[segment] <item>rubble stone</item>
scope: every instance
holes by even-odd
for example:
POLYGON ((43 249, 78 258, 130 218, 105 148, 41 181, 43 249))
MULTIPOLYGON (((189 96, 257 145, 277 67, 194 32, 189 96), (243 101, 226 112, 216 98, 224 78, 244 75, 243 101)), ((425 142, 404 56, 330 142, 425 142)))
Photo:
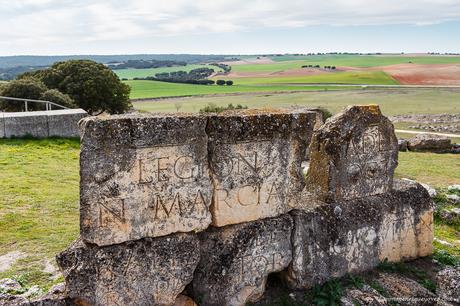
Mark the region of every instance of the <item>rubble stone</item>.
POLYGON ((191 287, 195 301, 200 305, 244 305, 249 302, 254 302, 263 294, 268 274, 286 269, 291 260, 291 231, 293 226, 292 219, 288 214, 283 216, 212 229, 200 234, 201 248, 201 259, 196 271, 191 287))
POLYGON ((192 280, 194 271, 199 261, 199 241, 195 234, 175 234, 170 236, 155 238, 145 238, 141 240, 103 247, 87 244, 79 240, 68 249, 57 256, 57 261, 63 272, 66 282, 66 294, 77 302, 93 305, 168 305, 173 304, 176 298, 192 280))
POLYGON ((398 143, 394 132, 394 128, 390 120, 382 115, 377 105, 370 105, 366 106, 356 106, 348 107, 342 112, 327 120, 313 135, 310 147, 311 160, 307 180, 309 189, 318 199, 330 203, 337 201, 354 199, 388 192, 391 188, 394 170, 397 165, 398 143))

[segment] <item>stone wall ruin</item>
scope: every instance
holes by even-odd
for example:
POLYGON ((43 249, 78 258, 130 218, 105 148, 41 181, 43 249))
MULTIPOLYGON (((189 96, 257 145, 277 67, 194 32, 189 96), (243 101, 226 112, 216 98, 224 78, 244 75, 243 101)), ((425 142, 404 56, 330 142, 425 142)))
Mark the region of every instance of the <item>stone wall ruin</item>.
POLYGON ((92 305, 172 305, 180 294, 190 296, 200 305, 242 305, 255 301, 263 295, 268 275, 276 272, 291 288, 308 288, 332 278, 372 269, 382 260, 401 261, 431 254, 433 205, 425 189, 416 183, 392 180, 397 161, 398 147, 392 124, 380 112, 378 106, 352 106, 321 124, 319 112, 307 109, 285 110, 254 110, 226 112, 221 114, 127 115, 102 118, 93 117, 82 120, 80 215, 81 238, 56 258, 66 278, 66 295, 75 302, 92 305), (308 158, 310 167, 305 178, 302 165, 308 158))

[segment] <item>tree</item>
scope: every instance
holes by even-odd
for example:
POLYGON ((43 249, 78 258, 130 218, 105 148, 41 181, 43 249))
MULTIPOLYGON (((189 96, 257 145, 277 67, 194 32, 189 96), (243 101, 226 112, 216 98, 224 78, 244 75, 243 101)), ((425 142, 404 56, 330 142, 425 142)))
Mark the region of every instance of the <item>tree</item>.
POLYGON ((114 72, 102 64, 97 63, 89 60, 68 60, 70 61, 57 62, 48 69, 25 73, 17 78, 33 77, 43 82, 48 88, 57 90, 68 95, 75 101, 76 105, 85 110, 91 114, 99 114, 105 111, 112 113, 122 113, 128 110, 132 106, 129 100, 130 87, 122 82, 114 72))
POLYGON ((231 80, 227 80, 226 83, 227 86, 229 86, 233 85, 233 81, 231 80))
POLYGON ((75 103, 69 95, 65 94, 62 93, 55 89, 49 89, 42 94, 40 98, 42 100, 53 102, 66 107, 71 108, 75 108, 77 107, 75 103))
MULTIPOLYGON (((1 88, 0 95, 10 97, 29 99, 33 99, 38 100, 47 89, 44 83, 39 80, 31 78, 24 78, 19 80, 14 80, 9 82, 1 88)), ((0 104, 0 109, 13 112, 16 111, 23 111, 25 107, 25 103, 21 101, 13 101, 9 100, 7 101, 2 101, 0 104)), ((39 110, 44 109, 44 105, 36 103, 28 103, 28 110, 39 110)))
POLYGON ((225 80, 218 80, 217 79, 216 84, 222 86, 223 84, 224 86, 226 82, 225 81, 225 80))

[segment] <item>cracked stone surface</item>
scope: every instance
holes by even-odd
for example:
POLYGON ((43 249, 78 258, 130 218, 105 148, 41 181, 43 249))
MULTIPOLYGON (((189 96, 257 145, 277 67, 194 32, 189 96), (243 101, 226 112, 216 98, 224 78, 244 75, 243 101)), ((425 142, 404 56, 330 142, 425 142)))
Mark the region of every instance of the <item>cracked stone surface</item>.
POLYGON ((212 222, 215 227, 277 216, 290 210, 291 198, 302 190, 305 184, 300 164, 307 159, 307 149, 317 117, 317 111, 299 110, 242 111, 207 115, 186 114, 170 115, 130 115, 86 118, 81 122, 82 135, 80 160, 81 176, 80 224, 82 240, 102 246, 149 237, 163 236, 177 232, 198 232, 207 228, 212 222))
POLYGON ((292 218, 287 214, 279 217, 212 229, 199 234, 201 245, 201 259, 194 276, 191 288, 195 301, 200 305, 244 305, 249 302, 254 302, 263 294, 268 274, 280 271, 286 268, 291 260, 291 245, 290 238, 293 225, 292 218))
POLYGON ((75 243, 68 249, 57 256, 57 261, 63 272, 66 282, 66 293, 68 297, 80 303, 92 305, 172 305, 176 298, 192 280, 194 271, 199 261, 199 241, 195 234, 188 234, 184 233, 155 238, 148 238, 116 245, 103 247, 87 244, 80 240, 75 243))
POLYGON ((432 254, 433 224, 433 203, 427 191, 419 184, 412 182, 395 180, 392 192, 382 195, 370 196, 366 198, 339 202, 332 204, 319 205, 309 211, 295 210, 291 212, 295 226, 293 232, 293 260, 284 276, 292 288, 310 288, 316 284, 320 284, 333 277, 340 277, 348 273, 361 272, 374 268, 379 262, 385 259, 392 261, 401 261, 426 256, 432 254))
POLYGON ((307 159, 307 150, 316 121, 319 120, 316 111, 300 110, 281 111, 271 110, 264 111, 258 110, 250 110, 242 112, 230 112, 210 116, 206 130, 209 137, 209 154, 214 191, 214 198, 211 210, 214 226, 222 226, 277 216, 287 212, 292 209, 294 197, 301 192, 305 185, 301 163, 307 159))
POLYGON ((155 116, 125 115, 106 118, 92 117, 83 120, 80 161, 81 175, 80 226, 82 240, 100 245, 108 245, 148 237, 164 236, 176 232, 200 231, 206 229, 211 222, 209 207, 212 199, 212 187, 207 164, 207 137, 205 131, 207 120, 205 116, 191 115, 167 115, 155 116))
POLYGON ((348 200, 385 193, 391 189, 394 171, 397 165, 398 145, 393 126, 389 119, 382 115, 377 105, 369 105, 365 106, 352 106, 347 108, 342 112, 328 119, 324 125, 314 132, 310 146, 311 161, 307 178, 309 189, 318 199, 330 203, 343 200, 348 200))

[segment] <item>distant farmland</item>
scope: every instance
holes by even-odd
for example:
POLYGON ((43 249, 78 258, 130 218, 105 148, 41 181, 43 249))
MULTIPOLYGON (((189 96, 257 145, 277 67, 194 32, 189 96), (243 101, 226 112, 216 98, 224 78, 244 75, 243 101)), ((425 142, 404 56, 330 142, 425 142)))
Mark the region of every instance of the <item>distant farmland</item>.
POLYGON ((453 56, 421 55, 409 56, 411 55, 321 55, 301 56, 286 55, 282 56, 277 56, 269 57, 275 62, 298 61, 307 64, 334 65, 337 66, 366 67, 370 67, 391 65, 408 63, 410 62, 416 64, 460 64, 460 56, 453 56))
POLYGON ((215 72, 219 72, 223 70, 216 66, 205 65, 201 64, 192 64, 184 66, 164 67, 158 68, 136 69, 132 68, 115 70, 114 71, 119 77, 121 79, 132 79, 136 77, 139 78, 143 78, 151 76, 155 76, 155 74, 159 73, 179 71, 184 71, 188 72, 193 69, 202 68, 204 67, 214 69, 215 72))
MULTIPOLYGON (((345 85, 350 84, 381 85, 415 84, 428 85, 460 85, 460 56, 412 56, 400 55, 370 56, 348 55, 325 55, 303 56, 287 55, 283 56, 261 56, 257 57, 243 56, 240 61, 228 62, 232 68, 230 74, 215 76, 213 80, 221 79, 234 81, 234 86, 176 84, 160 82, 144 81, 126 81, 132 87, 131 98, 135 99, 214 94, 257 92, 292 91, 317 90, 322 88, 307 86, 311 84, 338 84, 345 85), (318 67, 311 67, 301 68, 309 65, 318 67)), ((122 78, 131 79, 135 77, 142 77, 151 76, 156 73, 195 69, 204 65, 188 65, 184 67, 174 67, 151 69, 127 69, 115 71, 122 78)), ((330 89, 348 89, 342 87, 330 89)), ((217 71, 218 67, 210 66, 217 71)))

